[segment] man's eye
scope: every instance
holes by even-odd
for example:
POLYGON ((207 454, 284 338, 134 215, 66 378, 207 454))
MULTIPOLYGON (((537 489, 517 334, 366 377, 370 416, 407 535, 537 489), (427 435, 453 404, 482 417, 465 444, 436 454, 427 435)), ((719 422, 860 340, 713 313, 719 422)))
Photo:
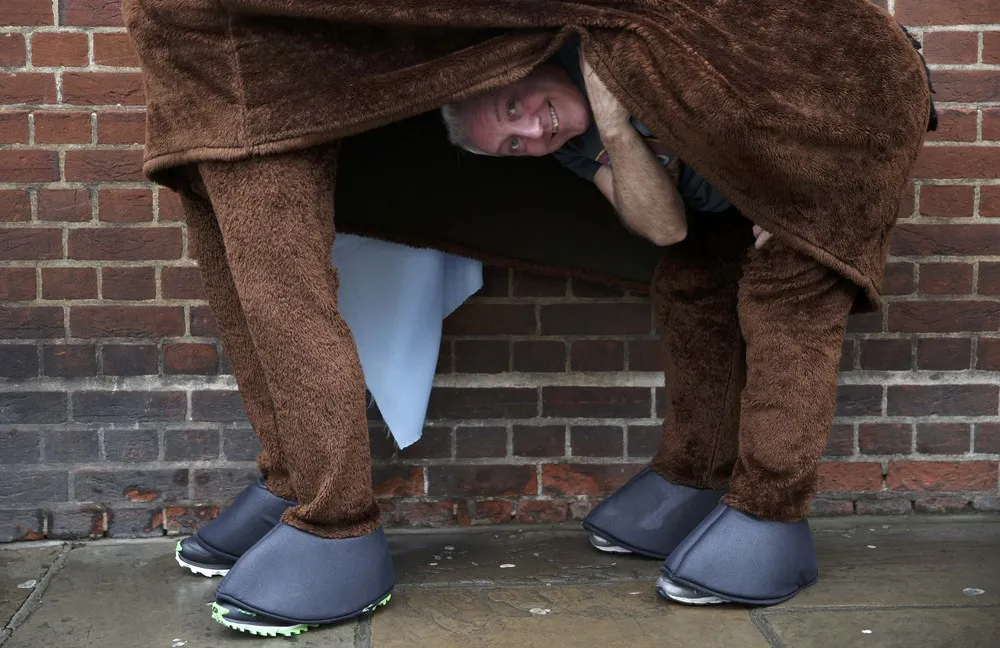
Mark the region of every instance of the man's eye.
POLYGON ((520 149, 520 141, 518 137, 512 137, 510 144, 510 149, 513 153, 520 149))
POLYGON ((512 99, 508 100, 506 108, 508 115, 513 116, 515 113, 515 101, 512 99))

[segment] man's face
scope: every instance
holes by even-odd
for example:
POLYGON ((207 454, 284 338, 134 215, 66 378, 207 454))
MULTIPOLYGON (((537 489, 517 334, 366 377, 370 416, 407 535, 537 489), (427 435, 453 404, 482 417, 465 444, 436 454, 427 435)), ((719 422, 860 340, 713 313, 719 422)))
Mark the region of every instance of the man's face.
POLYGON ((589 127, 591 118, 588 103, 562 67, 546 64, 533 70, 528 76, 497 91, 463 102, 460 111, 468 141, 483 152, 497 155, 540 156, 552 153, 561 147, 570 139, 581 134, 589 127))

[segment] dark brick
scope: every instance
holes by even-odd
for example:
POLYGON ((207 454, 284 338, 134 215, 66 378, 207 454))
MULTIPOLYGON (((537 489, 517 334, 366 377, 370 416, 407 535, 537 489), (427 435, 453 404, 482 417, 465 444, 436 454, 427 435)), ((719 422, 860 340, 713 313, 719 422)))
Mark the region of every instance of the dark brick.
POLYGON ((495 373, 506 372, 510 370, 510 350, 508 342, 504 340, 455 340, 454 345, 454 363, 455 371, 459 373, 495 373))
POLYGON ((43 511, 39 509, 20 509, 4 510, 0 509, 0 543, 13 542, 25 540, 37 540, 43 538, 44 516, 43 511))
POLYGON ((495 525, 509 523, 513 516, 512 506, 510 502, 499 500, 480 500, 464 499, 457 502, 458 512, 458 523, 462 526, 495 525))
POLYGON ((166 344, 163 349, 163 363, 164 373, 170 375, 178 374, 195 375, 212 375, 218 372, 219 357, 216 347, 211 344, 166 344))
POLYGON ((646 388, 614 387, 542 387, 542 415, 546 417, 585 417, 604 418, 627 417, 649 417, 652 405, 650 390, 646 388))
POLYGON ((102 269, 102 298, 108 300, 131 300, 136 301, 156 299, 156 287, 155 270, 151 267, 128 267, 124 268, 106 267, 102 269))
POLYGON ((507 452, 507 430, 503 427, 458 427, 455 432, 456 438, 456 458, 490 458, 505 457, 507 452))
POLYGON ((439 388, 432 390, 429 401, 427 419, 449 419, 528 418, 536 416, 538 407, 537 389, 532 388, 439 388))
POLYGON ((73 405, 74 419, 78 421, 100 423, 138 423, 156 421, 180 421, 185 419, 187 407, 185 392, 95 392, 76 392, 73 396, 73 405))
POLYGON ((159 507, 129 508, 116 507, 108 512, 108 536, 114 538, 120 537, 127 538, 150 537, 158 537, 164 535, 163 520, 163 509, 159 507))
POLYGON ((965 300, 961 301, 939 301, 893 302, 887 304, 888 316, 888 331, 911 333, 927 332, 932 333, 938 332, 945 333, 951 332, 960 333, 975 331, 995 331, 1000 325, 1000 307, 996 301, 980 301, 965 300))
POLYGON ((928 498, 917 498, 914 502, 914 508, 917 512, 924 513, 948 513, 952 514, 961 512, 971 507, 969 500, 964 498, 952 497, 930 497, 928 498))
POLYGON ((858 437, 860 453, 869 455, 908 454, 911 450, 913 431, 911 424, 883 423, 885 424, 859 424, 858 437))
POLYGON ((517 504, 516 513, 516 518, 519 523, 530 524, 564 522, 569 518, 569 502, 564 500, 535 500, 533 501, 521 501, 517 504))
POLYGON ((43 371, 46 376, 65 378, 71 378, 88 377, 97 375, 98 367, 96 356, 96 347, 89 345, 48 345, 43 347, 43 371))
POLYGON ((507 297, 510 295, 511 271, 507 268, 488 265, 483 265, 483 286, 476 294, 477 296, 492 297, 507 297))
POLYGON ((98 294, 97 287, 97 274, 95 268, 42 268, 42 293, 43 299, 57 300, 62 299, 96 299, 98 294))
POLYGON ((456 520, 453 512, 454 504, 450 502, 409 502, 403 501, 395 504, 394 518, 397 525, 415 528, 438 528, 454 526, 456 520))
POLYGON ((155 461, 159 455, 159 436, 156 430, 140 430, 116 429, 104 431, 104 439, 105 455, 108 461, 115 462, 144 462, 155 461))
POLYGON ((985 423, 976 425, 975 452, 980 453, 1000 454, 1000 424, 992 423, 985 423))
POLYGON ((904 385, 893 385, 888 387, 888 401, 887 414, 891 416, 979 416, 996 415, 998 410, 998 387, 994 385, 934 385, 930 386, 904 385))
POLYGON ((447 427, 437 427, 425 426, 420 439, 412 445, 399 451, 399 457, 403 459, 418 459, 447 458, 451 457, 451 450, 452 442, 451 429, 447 427))
MULTIPOLYGON (((0 301, 24 301, 33 300, 37 297, 36 276, 35 268, 0 268, 0 301)), ((3 207, 0 203, 0 222, 4 216, 2 212, 3 207)))
POLYGON ((454 354, 452 341, 442 339, 440 346, 435 372, 439 374, 448 374, 453 372, 453 362, 454 354))
POLYGON ((220 444, 219 431, 215 429, 190 429, 188 430, 168 430, 164 432, 164 459, 168 461, 203 460, 215 459, 219 457, 220 444))
POLYGON ((846 330, 847 333, 873 333, 882 331, 882 312, 871 312, 865 313, 854 314, 849 317, 846 330))
POLYGON ((541 331, 542 335, 639 335, 652 333, 652 321, 649 303, 616 303, 577 303, 544 305, 540 306, 541 331))
POLYGON ((915 273, 915 264, 908 262, 897 262, 886 265, 884 293, 888 295, 903 295, 914 293, 915 283, 914 279, 915 273))
POLYGON ((419 466, 398 465, 378 466, 373 469, 372 479, 375 496, 380 498, 397 497, 418 497, 424 495, 424 469, 419 466))
POLYGON ((850 515, 854 513, 854 502, 850 500, 838 500, 832 499, 816 498, 811 503, 808 515, 812 517, 828 517, 850 515))
POLYGON ((257 469, 233 468, 231 469, 194 470, 192 479, 194 484, 193 495, 194 499, 216 501, 233 499, 252 482, 261 476, 257 469))
POLYGON ((384 425, 374 424, 369 424, 369 438, 371 455, 373 460, 387 460, 393 458, 397 448, 394 439, 391 434, 384 425))
POLYGON ((884 500, 859 500, 856 504, 856 513, 859 515, 904 515, 912 512, 912 504, 909 500, 901 499, 888 499, 884 500))
POLYGON ((122 376, 155 375, 159 373, 158 362, 158 353, 156 345, 107 345, 102 350, 102 358, 103 374, 122 376))
POLYGON ((206 298, 200 270, 198 267, 164 267, 161 272, 161 281, 163 298, 168 299, 201 300, 206 298))
POLYGON ((656 387, 654 390, 655 412, 655 416, 661 419, 665 417, 669 408, 669 402, 670 400, 664 387, 656 387))
POLYGON ((571 452, 573 456, 592 457, 621 457, 624 453, 624 436, 622 428, 617 426, 572 426, 570 430, 571 452))
POLYGON ((566 295, 568 286, 567 278, 561 277, 553 277, 519 272, 515 272, 513 279, 513 296, 518 297, 562 297, 566 295))
POLYGON ((206 306, 197 306, 190 308, 190 332, 192 336, 205 337, 218 337, 220 334, 217 321, 211 309, 206 306))
POLYGON ((572 296, 584 298, 615 298, 622 297, 626 294, 622 289, 615 287, 606 285, 577 278, 572 278, 572 296))
POLYGON ((835 415, 839 417, 872 416, 882 415, 882 407, 883 387, 876 385, 839 385, 837 392, 837 401, 835 415))
POLYGON ((562 426, 537 426, 513 425, 512 447, 514 456, 543 457, 561 457, 565 455, 566 428, 562 426))
POLYGON ((41 503, 56 502, 66 502, 68 498, 68 473, 64 471, 38 471, 22 472, 6 470, 0 472, 0 508, 21 505, 37 505, 41 503))
POLYGON ((513 367, 515 372, 562 372, 566 370, 566 344, 562 341, 536 341, 515 341, 513 345, 513 367))
POLYGON ((925 370, 963 370, 971 367, 971 340, 967 338, 925 338, 917 340, 917 368, 925 370))
POLYGON ((535 466, 503 465, 476 465, 472 466, 451 465, 447 466, 427 466, 429 486, 427 495, 433 497, 473 497, 480 496, 503 497, 513 497, 525 495, 536 495, 538 486, 535 466))
POLYGON ((842 343, 841 359, 837 368, 841 371, 849 371, 855 368, 857 353, 856 346, 857 348, 856 340, 852 339, 845 339, 842 343))
POLYGON ((67 421, 67 394, 60 392, 7 392, 0 394, 0 424, 36 424, 61 423, 67 421))
POLYGON ((236 391, 223 391, 196 391, 191 393, 192 409, 192 419, 198 421, 221 422, 231 422, 244 423, 248 420, 240 393, 236 391))
POLYGON ((973 281, 973 266, 968 263, 928 263, 920 265, 919 292, 926 294, 968 294, 972 292, 973 281))
POLYGON ((103 537, 107 532, 104 509, 93 506, 62 506, 51 511, 51 519, 47 535, 51 539, 73 540, 78 539, 97 539, 103 537))
POLYGON ((996 371, 1000 371, 1000 338, 988 338, 984 337, 979 339, 978 343, 975 368, 981 370, 996 371))
POLYGON ((0 378, 23 379, 37 377, 39 372, 38 355, 37 347, 30 345, 0 345, 0 378))
POLYGON ((40 434, 34 431, 16 430, 2 430, 0 434, 0 464, 37 464, 40 460, 40 434))
POLYGON ((219 507, 213 506, 173 506, 164 508, 164 528, 168 534, 192 534, 196 532, 205 524, 217 517, 219 513, 219 507))
POLYGON ((833 425, 828 436, 827 445, 824 454, 828 456, 849 456, 854 454, 854 430, 852 425, 833 425))
POLYGON ((648 340, 628 340, 627 344, 628 356, 628 367, 630 371, 645 371, 662 372, 665 368, 665 360, 663 354, 662 345, 659 339, 650 339, 648 340))
POLYGON ((44 433, 44 461, 51 463, 77 463, 95 461, 99 459, 99 445, 98 432, 94 430, 49 430, 44 433))
POLYGON ((74 337, 89 338, 122 337, 127 338, 157 338, 182 335, 184 331, 183 309, 179 307, 135 306, 75 306, 70 309, 70 325, 74 337))
POLYGON ((630 458, 643 457, 652 457, 657 452, 662 434, 663 427, 659 425, 630 425, 628 428, 628 454, 630 458))
POLYGON ((89 189, 47 190, 39 190, 37 202, 38 206, 38 219, 44 221, 59 221, 80 222, 92 220, 92 205, 89 189))
POLYGON ((910 340, 904 339, 866 339, 860 341, 860 368, 867 370, 878 370, 899 371, 911 369, 912 361, 912 344, 910 340))
POLYGON ((953 423, 919 423, 916 427, 916 446, 917 452, 925 454, 964 454, 970 450, 970 442, 971 430, 969 425, 953 423))
POLYGON ((125 501, 147 503, 161 501, 176 501, 188 498, 188 469, 175 470, 93 470, 79 471, 74 474, 75 496, 76 501, 105 502, 120 502, 125 501))
POLYGON ((127 227, 96 227, 71 229, 68 238, 68 258, 80 260, 107 260, 128 261, 151 260, 171 260, 180 258, 182 247, 182 231, 178 226, 145 228, 127 227))
POLYGON ((0 308, 0 339, 17 339, 62 337, 65 332, 63 317, 63 309, 59 307, 11 307, 9 308, 0 308))
POLYGON ((488 304, 471 302, 463 305, 446 318, 443 323, 443 334, 448 335, 487 335, 532 334, 536 332, 535 306, 528 304, 488 304))
POLYGON ((605 371, 620 371, 624 369, 624 342, 616 340, 578 340, 571 343, 570 360, 570 368, 574 371, 600 372, 605 371))
POLYGON ((223 445, 223 451, 225 458, 231 461, 251 461, 256 459, 261 449, 261 443, 253 428, 238 427, 236 428, 227 428, 222 431, 223 445))
POLYGON ((27 261, 44 260, 53 260, 62 258, 62 230, 57 228, 4 228, 4 244, 0 248, 0 261, 23 260, 27 261))
POLYGON ((646 466, 634 464, 544 464, 542 468, 543 494, 550 496, 605 496, 611 494, 646 466))

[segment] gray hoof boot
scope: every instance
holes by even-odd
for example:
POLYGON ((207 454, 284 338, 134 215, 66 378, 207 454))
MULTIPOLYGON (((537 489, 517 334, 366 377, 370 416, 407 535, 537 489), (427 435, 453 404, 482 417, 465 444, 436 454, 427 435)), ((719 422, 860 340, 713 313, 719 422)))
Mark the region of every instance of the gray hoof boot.
POLYGON ((726 491, 700 489, 674 484, 647 467, 606 499, 590 513, 583 522, 584 528, 591 532, 591 544, 601 551, 619 553, 629 552, 663 561, 717 505, 726 491))
POLYGON ((720 504, 674 551, 661 567, 661 572, 672 582, 695 590, 705 595, 712 595, 729 602, 750 605, 774 605, 788 600, 817 580, 818 570, 811 530, 806 520, 791 523, 764 521, 734 509, 725 504, 720 504))
POLYGON ((213 606, 213 619, 231 629, 267 636, 294 636, 316 625, 337 623, 371 612, 388 602, 395 584, 393 564, 382 527, 367 536, 341 539, 329 539, 307 533, 281 522, 241 557, 219 586, 213 606))
POLYGON ((276 496, 267 490, 261 478, 251 484, 227 507, 213 520, 201 527, 195 535, 182 540, 176 545, 175 560, 182 566, 197 574, 208 576, 224 576, 240 557, 278 523, 284 511, 295 503, 276 496))

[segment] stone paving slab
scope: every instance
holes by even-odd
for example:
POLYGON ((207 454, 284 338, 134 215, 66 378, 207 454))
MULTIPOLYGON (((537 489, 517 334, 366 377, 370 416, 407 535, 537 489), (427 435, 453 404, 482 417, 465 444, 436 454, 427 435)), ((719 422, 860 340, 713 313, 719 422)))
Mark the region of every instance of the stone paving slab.
POLYGON ((33 548, 29 546, 0 550, 0 631, 21 607, 62 551, 57 547, 33 548))

